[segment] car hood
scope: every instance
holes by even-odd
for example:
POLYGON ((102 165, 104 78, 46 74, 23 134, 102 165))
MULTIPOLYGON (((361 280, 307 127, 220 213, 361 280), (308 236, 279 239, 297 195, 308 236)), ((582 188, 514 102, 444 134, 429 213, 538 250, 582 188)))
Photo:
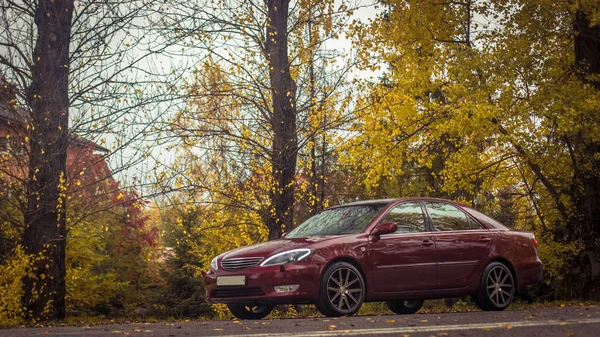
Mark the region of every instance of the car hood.
POLYGON ((238 248, 227 252, 221 255, 222 260, 223 259, 249 257, 267 257, 282 252, 294 249, 303 248, 311 248, 311 246, 317 243, 336 238, 338 236, 315 236, 313 237, 286 239, 280 239, 238 248))

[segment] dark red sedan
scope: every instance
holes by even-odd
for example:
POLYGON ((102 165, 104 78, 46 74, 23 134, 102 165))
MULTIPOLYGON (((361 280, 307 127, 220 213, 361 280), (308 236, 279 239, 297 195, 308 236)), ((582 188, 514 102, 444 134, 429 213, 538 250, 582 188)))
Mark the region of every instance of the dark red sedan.
POLYGON ((532 233, 510 230, 495 220, 469 207, 446 200, 425 198, 362 201, 329 208, 309 219, 283 238, 237 249, 219 255, 212 261, 210 271, 204 275, 208 303, 226 303, 233 315, 241 319, 259 319, 267 316, 275 304, 289 304, 312 303, 326 316, 354 315, 365 301, 385 301, 392 311, 399 314, 415 313, 421 308, 424 299, 471 295, 481 310, 503 310, 509 306, 517 290, 540 281, 542 277, 542 264, 537 254, 537 241, 532 233))

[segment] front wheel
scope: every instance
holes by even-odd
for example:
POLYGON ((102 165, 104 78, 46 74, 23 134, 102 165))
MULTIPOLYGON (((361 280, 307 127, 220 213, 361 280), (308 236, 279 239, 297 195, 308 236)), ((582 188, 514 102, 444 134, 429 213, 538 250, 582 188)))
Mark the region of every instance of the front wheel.
POLYGON ((414 314, 420 310, 424 302, 423 300, 392 300, 390 301, 386 301, 388 308, 392 311, 397 314, 414 314))
POLYGON ((513 275, 509 268, 501 262, 491 262, 485 269, 482 275, 478 292, 473 298, 475 303, 481 310, 488 311, 500 311, 505 309, 513 302, 515 291, 515 284, 513 275))
POLYGON ((258 320, 264 318, 270 314, 273 309, 273 306, 267 305, 253 305, 248 306, 235 304, 228 304, 227 306, 232 314, 237 318, 243 320, 258 320))
POLYGON ((330 266, 324 274, 321 282, 319 298, 316 304, 317 309, 324 315, 329 317, 350 316, 357 312, 360 308, 364 300, 365 294, 365 284, 362 275, 358 269, 352 265, 346 262, 337 262, 330 266))

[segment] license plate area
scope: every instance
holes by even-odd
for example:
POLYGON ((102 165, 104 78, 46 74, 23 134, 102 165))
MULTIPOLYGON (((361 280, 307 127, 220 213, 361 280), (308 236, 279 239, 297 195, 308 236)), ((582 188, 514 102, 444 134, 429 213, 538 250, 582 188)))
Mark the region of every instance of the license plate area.
POLYGON ((245 286, 246 284, 246 278, 245 274, 240 276, 218 276, 217 279, 217 286, 245 286))

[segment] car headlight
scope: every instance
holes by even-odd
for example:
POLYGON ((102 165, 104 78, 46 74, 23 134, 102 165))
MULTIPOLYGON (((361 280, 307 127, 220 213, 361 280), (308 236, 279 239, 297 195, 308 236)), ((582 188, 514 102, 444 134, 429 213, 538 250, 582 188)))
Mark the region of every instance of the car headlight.
POLYGON ((302 249, 296 249, 279 253, 268 258, 263 262, 262 261, 261 266, 268 266, 279 265, 296 262, 301 260, 307 257, 311 253, 311 249, 304 248, 302 249))
POLYGON ((210 264, 210 266, 211 270, 216 270, 214 271, 218 270, 218 266, 217 257, 213 258, 210 264))

